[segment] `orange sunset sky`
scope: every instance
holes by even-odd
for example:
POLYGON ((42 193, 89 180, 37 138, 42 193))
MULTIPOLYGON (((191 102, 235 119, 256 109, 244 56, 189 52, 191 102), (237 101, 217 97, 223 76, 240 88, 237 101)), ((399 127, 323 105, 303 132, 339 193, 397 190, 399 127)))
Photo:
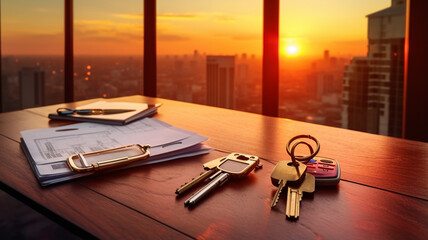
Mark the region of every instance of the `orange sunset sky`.
MULTIPOLYGON (((263 0, 158 0, 157 5, 157 51, 159 55, 170 54, 192 54, 194 50, 208 54, 254 54, 260 56, 262 52, 263 0)), ((287 48, 292 44, 300 56, 320 55, 327 48, 331 55, 365 55, 367 42, 367 15, 390 6, 391 0, 280 0, 280 44, 281 54, 285 54, 287 48)), ((104 1, 100 0, 74 0, 74 50, 76 55, 143 55, 143 0, 104 1)), ((21 54, 63 55, 64 2, 59 0, 1 0, 2 55, 21 54)))

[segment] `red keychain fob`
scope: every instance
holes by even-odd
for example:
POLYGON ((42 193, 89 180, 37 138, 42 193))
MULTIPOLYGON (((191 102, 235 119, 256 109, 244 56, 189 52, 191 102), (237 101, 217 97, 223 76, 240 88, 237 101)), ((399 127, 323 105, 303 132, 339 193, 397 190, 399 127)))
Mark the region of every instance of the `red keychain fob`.
POLYGON ((340 168, 339 163, 335 160, 331 158, 324 157, 320 157, 316 156, 307 163, 307 173, 310 173, 315 176, 316 182, 316 186, 328 186, 337 185, 340 180, 340 168))

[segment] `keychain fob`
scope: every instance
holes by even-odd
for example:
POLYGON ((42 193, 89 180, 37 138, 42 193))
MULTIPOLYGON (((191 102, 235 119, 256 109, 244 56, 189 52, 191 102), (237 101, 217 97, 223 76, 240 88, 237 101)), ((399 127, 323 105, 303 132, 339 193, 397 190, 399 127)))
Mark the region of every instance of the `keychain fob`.
POLYGON ((333 186, 338 184, 340 180, 341 173, 339 163, 335 160, 331 158, 324 157, 320 157, 316 156, 307 163, 307 173, 310 173, 315 176, 316 186, 333 186))

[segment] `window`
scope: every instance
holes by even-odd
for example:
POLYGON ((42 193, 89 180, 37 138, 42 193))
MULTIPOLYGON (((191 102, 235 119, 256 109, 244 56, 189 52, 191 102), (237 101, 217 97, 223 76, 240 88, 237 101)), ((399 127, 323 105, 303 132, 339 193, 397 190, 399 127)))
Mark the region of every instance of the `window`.
POLYGON ((1 2, 1 70, 1 111, 11 111, 26 108, 58 103, 63 102, 64 82, 63 70, 64 37, 64 5, 62 1, 56 1, 52 0, 40 1, 8 0, 1 2))
MULTIPOLYGON (((346 102, 358 102, 362 106, 367 106, 367 88, 385 95, 386 99, 403 99, 405 7, 405 1, 390 0, 362 1, 354 2, 334 0, 319 1, 309 0, 298 1, 282 0, 280 4, 280 17, 279 116, 299 120, 339 127, 350 127, 343 121, 356 122, 352 118, 358 111, 345 106, 343 96, 347 97, 346 102), (379 88, 390 85, 390 91, 386 92, 379 88)), ((149 79, 157 79, 157 96, 177 100, 224 107, 261 114, 263 25, 263 0, 209 0, 205 1, 187 0, 180 1, 158 0, 157 5, 157 61, 157 76, 149 79)), ((143 4, 142 0, 110 1, 94 0, 90 1, 74 0, 74 90, 74 100, 104 97, 108 98, 142 93, 143 72, 143 4)), ((64 89, 64 66, 63 62, 64 30, 63 2, 51 0, 41 1, 6 0, 1 2, 2 62, 1 107, 6 111, 62 102, 64 89)), ((374 124, 396 124, 398 115, 385 114, 372 117, 374 124)), ((401 136, 400 127, 394 127, 394 132, 385 131, 386 126, 377 126, 378 134, 401 136)), ((387 102, 390 112, 401 112, 402 102, 387 102)))
POLYGON ((139 0, 115 1, 91 0, 92 1, 74 0, 74 96, 75 100, 89 99, 94 98, 109 98, 123 96, 142 94, 143 70, 143 1, 139 0))
POLYGON ((183 101, 206 104, 208 96, 214 103, 218 99, 229 98, 227 105, 234 109, 261 113, 261 70, 263 6, 263 1, 259 0, 245 1, 245 8, 242 1, 212 0, 203 1, 193 0, 183 0, 178 4, 174 1, 158 0, 157 5, 157 39, 158 65, 157 81, 158 97, 173 99, 183 101), (218 82, 225 81, 233 84, 222 84, 228 87, 219 92, 210 89, 220 84, 207 84, 207 82, 218 82), (208 71, 208 64, 210 64, 212 71, 208 71), (223 70, 226 74, 220 75, 223 70), (217 69, 217 74, 212 70, 217 69), (210 63, 206 61, 210 58, 210 63))
MULTIPOLYGON (((384 85, 394 82, 401 87, 403 78, 391 78, 393 72, 402 71, 402 67, 393 64, 390 54, 399 58, 404 48, 403 44, 405 29, 405 1, 380 0, 376 1, 342 1, 334 0, 318 1, 308 0, 298 1, 282 0, 280 6, 280 73, 279 116, 288 118, 331 126, 370 131, 370 127, 380 123, 393 124, 395 120, 384 114, 375 116, 372 123, 358 123, 359 115, 369 111, 366 106, 377 108, 385 105, 379 96, 368 96, 368 93, 379 93, 388 95, 392 93, 402 95, 399 91, 385 92, 384 85), (369 77, 373 79, 379 79, 383 81, 369 81, 369 77), (398 24, 385 24, 391 21, 398 24), (348 103, 358 103, 356 106, 348 103)), ((398 136, 398 131, 390 132, 379 130, 378 134, 398 136)), ((395 106, 390 105, 388 111, 393 111, 403 106, 395 106)), ((376 129, 388 129, 388 127, 382 127, 376 126, 376 129)), ((372 111, 376 113, 381 111, 372 111)))

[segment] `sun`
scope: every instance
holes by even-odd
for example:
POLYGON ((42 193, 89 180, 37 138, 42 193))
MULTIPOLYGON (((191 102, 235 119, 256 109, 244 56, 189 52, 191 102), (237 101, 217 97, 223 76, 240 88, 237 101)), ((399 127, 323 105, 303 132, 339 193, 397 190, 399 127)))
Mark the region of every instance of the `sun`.
POLYGON ((299 47, 297 45, 293 44, 289 45, 288 44, 285 48, 285 54, 288 56, 297 56, 299 53, 299 47))

